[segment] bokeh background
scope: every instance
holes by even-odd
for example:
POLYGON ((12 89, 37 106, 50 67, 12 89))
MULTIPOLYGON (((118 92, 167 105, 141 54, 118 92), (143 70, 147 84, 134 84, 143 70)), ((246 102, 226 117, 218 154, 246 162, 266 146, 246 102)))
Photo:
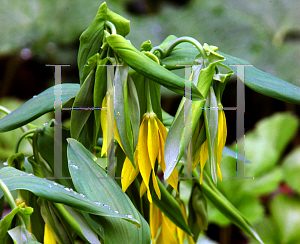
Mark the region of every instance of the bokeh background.
MULTIPOLYGON (((138 50, 143 41, 151 40, 152 46, 159 45, 168 35, 185 36, 190 36, 202 43, 218 46, 220 51, 246 60, 256 67, 264 71, 296 85, 300 87, 300 2, 296 0, 257 0, 251 1, 229 0, 225 1, 217 0, 212 1, 202 0, 144 0, 140 1, 130 0, 106 0, 108 8, 125 17, 131 21, 131 33, 126 37, 138 50)), ((102 1, 66 0, 43 1, 39 0, 1 0, 0 17, 0 104, 12 110, 19 106, 25 101, 54 84, 54 70, 45 64, 71 64, 62 70, 63 82, 79 83, 77 63, 77 53, 79 45, 79 36, 91 23, 102 1)), ((296 117, 300 118, 300 110, 298 105, 291 104, 266 97, 246 88, 245 95, 246 101, 245 128, 246 132, 253 130, 257 122, 278 112, 289 111, 296 117)), ((5 161, 13 152, 15 143, 20 134, 19 130, 8 133, 0 134, 0 163, 5 161)), ((220 237, 227 227, 222 227, 220 223, 212 223, 207 233, 211 238, 223 243, 247 243, 246 238, 237 236, 235 242, 233 236, 231 242, 225 242, 227 237, 220 237)), ((180 101, 180 97, 162 88, 162 107, 173 116, 176 112, 176 108, 180 101)), ((236 106, 236 77, 233 76, 224 92, 223 106, 236 106)), ((281 150, 279 158, 283 158, 300 145, 300 134, 296 128, 294 134, 281 150)), ((236 116, 235 111, 226 111, 228 127, 228 144, 234 143, 236 139, 235 134, 236 116)), ((48 114, 35 123, 41 124, 53 118, 53 114, 48 114)), ((30 154, 30 148, 25 142, 22 148, 30 154)), ((289 187, 282 183, 277 190, 286 187, 294 193, 289 187)), ((279 131, 282 126, 290 126, 288 122, 280 124, 279 131)), ((241 233, 235 228, 232 233, 241 233)), ((67 112, 63 118, 69 118, 67 112)), ((295 119, 296 123, 298 128, 299 120, 295 119)), ((176 73, 183 76, 183 72, 176 73)), ((0 119, 5 115, 0 114, 0 119)))

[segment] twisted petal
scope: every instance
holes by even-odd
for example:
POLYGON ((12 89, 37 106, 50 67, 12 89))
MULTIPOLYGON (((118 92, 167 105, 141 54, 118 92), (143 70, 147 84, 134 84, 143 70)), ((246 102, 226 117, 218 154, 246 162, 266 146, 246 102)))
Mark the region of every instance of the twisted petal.
POLYGON ((135 170, 130 160, 129 160, 127 156, 124 162, 121 174, 121 180, 122 190, 125 192, 127 189, 137 176, 139 172, 139 167, 136 159, 137 157, 138 152, 136 150, 135 156, 135 160, 136 168, 135 170))
POLYGON ((157 182, 157 178, 155 177, 155 173, 153 170, 152 175, 152 179, 154 188, 157 195, 160 200, 161 198, 161 193, 157 182))

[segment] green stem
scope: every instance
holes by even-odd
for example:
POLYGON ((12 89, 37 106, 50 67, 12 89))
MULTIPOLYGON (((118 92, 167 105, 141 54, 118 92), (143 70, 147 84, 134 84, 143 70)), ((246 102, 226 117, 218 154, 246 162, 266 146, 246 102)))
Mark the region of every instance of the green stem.
POLYGON ((33 137, 33 153, 35 161, 37 167, 33 167, 34 173, 37 176, 41 178, 43 178, 45 177, 43 172, 41 168, 41 164, 38 151, 38 144, 37 146, 38 134, 45 130, 43 128, 39 128, 35 130, 33 137))
POLYGON ((15 203, 14 199, 11 193, 8 188, 2 180, 0 178, 0 187, 4 194, 12 210, 13 209, 17 207, 15 203))
POLYGON ((199 51, 201 55, 204 59, 207 57, 206 53, 203 48, 201 44, 195 39, 190 37, 180 37, 173 41, 167 48, 163 57, 163 58, 169 55, 175 47, 179 44, 183 42, 188 42, 196 46, 196 47, 199 51))
POLYGON ((29 134, 34 133, 36 129, 31 129, 33 130, 29 130, 25 132, 24 132, 18 140, 16 144, 15 151, 15 153, 18 153, 19 146, 22 140, 29 134))
POLYGON ((151 100, 150 87, 150 83, 149 85, 148 79, 146 79, 145 90, 146 94, 147 106, 147 113, 153 113, 153 110, 151 100))
POLYGON ((111 31, 111 34, 115 35, 116 34, 117 34, 116 28, 115 28, 114 24, 109 21, 107 21, 106 20, 105 25, 109 27, 111 31))
POLYGON ((150 52, 150 53, 154 54, 155 51, 159 51, 160 55, 160 57, 163 57, 164 56, 164 52, 163 49, 158 46, 154 47, 153 47, 150 52))

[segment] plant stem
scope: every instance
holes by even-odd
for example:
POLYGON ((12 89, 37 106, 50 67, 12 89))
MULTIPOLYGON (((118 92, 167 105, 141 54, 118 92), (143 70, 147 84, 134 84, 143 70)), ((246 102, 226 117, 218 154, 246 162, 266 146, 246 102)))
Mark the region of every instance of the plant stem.
POLYGON ((153 47, 150 52, 150 53, 154 54, 155 51, 159 51, 161 57, 165 56, 164 55, 164 53, 163 49, 158 46, 154 47, 153 47))
POLYGON ((173 41, 167 48, 163 57, 164 57, 168 56, 177 45, 183 42, 187 42, 191 43, 196 46, 196 47, 199 51, 201 55, 204 59, 207 57, 206 53, 203 49, 202 45, 195 39, 190 37, 180 37, 173 41))
POLYGON ((115 35, 116 33, 117 35, 116 29, 114 25, 114 24, 109 21, 107 21, 106 20, 105 25, 109 27, 111 31, 111 34, 115 35))
POLYGON ((34 133, 36 129, 31 129, 33 130, 29 130, 25 132, 24 132, 18 140, 16 144, 15 151, 15 153, 18 153, 19 146, 22 140, 29 134, 34 133))
POLYGON ((0 187, 4 194, 11 208, 12 209, 13 209, 17 207, 15 203, 14 199, 10 191, 3 181, 0 178, 0 187))
POLYGON ((145 86, 146 97, 147 103, 147 113, 153 113, 153 110, 151 101, 150 86, 148 79, 146 79, 145 86))

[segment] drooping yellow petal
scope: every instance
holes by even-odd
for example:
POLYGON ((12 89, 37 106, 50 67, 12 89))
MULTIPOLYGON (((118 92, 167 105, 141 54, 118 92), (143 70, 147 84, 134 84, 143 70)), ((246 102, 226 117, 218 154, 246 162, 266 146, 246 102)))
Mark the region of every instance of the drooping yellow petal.
POLYGON ((201 171, 200 180, 200 184, 202 184, 203 180, 203 173, 204 167, 208 158, 208 151, 207 140, 201 145, 200 150, 200 161, 199 159, 200 163, 201 171))
POLYGON ((150 228, 151 238, 152 242, 155 243, 154 241, 156 238, 158 233, 159 227, 160 229, 162 219, 161 215, 161 211, 159 209, 154 203, 150 203, 149 223, 150 228))
POLYGON ((56 244, 56 241, 53 234, 51 230, 45 222, 44 237, 44 244, 56 244))
MULTIPOLYGON (((139 172, 139 167, 137 161, 138 160, 135 160, 136 168, 135 170, 131 162, 127 156, 124 162, 121 174, 121 179, 122 191, 123 189, 124 193, 131 184, 137 176, 139 172)), ((136 151, 135 156, 137 153, 136 151)), ((136 156, 135 157, 136 159, 136 156)))
POLYGON ((157 195, 160 200, 161 198, 161 193, 157 182, 157 178, 155 177, 155 173, 156 172, 152 171, 152 176, 153 186, 157 195))
POLYGON ((178 243, 175 236, 176 230, 176 225, 162 213, 162 219, 161 230, 156 243, 159 244, 178 244, 178 243))
POLYGON ((105 108, 107 107, 106 96, 105 96, 102 102, 101 119, 101 124, 103 135, 103 141, 101 153, 101 157, 103 157, 107 152, 107 113, 105 108))
POLYGON ((151 171, 151 165, 148 152, 147 143, 147 129, 148 131, 147 125, 147 121, 144 119, 141 124, 137 146, 138 154, 138 159, 140 172, 144 182, 148 191, 147 195, 150 202, 152 202, 151 194, 150 194, 149 187, 149 182, 151 171), (149 195, 150 196, 150 200, 149 197, 149 195))
POLYGON ((222 152, 226 142, 227 134, 227 130, 226 119, 225 114, 223 110, 219 110, 218 113, 218 142, 217 161, 217 173, 220 180, 222 180, 222 176, 220 168, 220 163, 222 155, 222 152))
POLYGON ((146 185, 145 185, 144 181, 142 181, 140 187, 140 197, 142 197, 146 191, 147 189, 146 185))
POLYGON ((157 158, 159 150, 159 137, 158 132, 159 128, 155 120, 155 118, 150 116, 150 117, 148 121, 148 148, 149 156, 152 168, 154 170, 156 158, 157 158))
MULTIPOLYGON (((107 109, 107 100, 106 96, 105 96, 102 103, 101 117, 101 124, 103 135, 103 141, 101 153, 101 157, 103 157, 107 152, 107 109)), ((114 120, 114 136, 118 143, 121 147, 123 151, 124 151, 119 135, 116 124, 115 117, 114 120)), ((109 121, 109 125, 111 125, 113 121, 109 121)))
POLYGON ((168 131, 167 130, 160 120, 157 118, 156 117, 156 121, 159 128, 159 130, 163 138, 163 141, 165 141, 167 136, 168 131))

